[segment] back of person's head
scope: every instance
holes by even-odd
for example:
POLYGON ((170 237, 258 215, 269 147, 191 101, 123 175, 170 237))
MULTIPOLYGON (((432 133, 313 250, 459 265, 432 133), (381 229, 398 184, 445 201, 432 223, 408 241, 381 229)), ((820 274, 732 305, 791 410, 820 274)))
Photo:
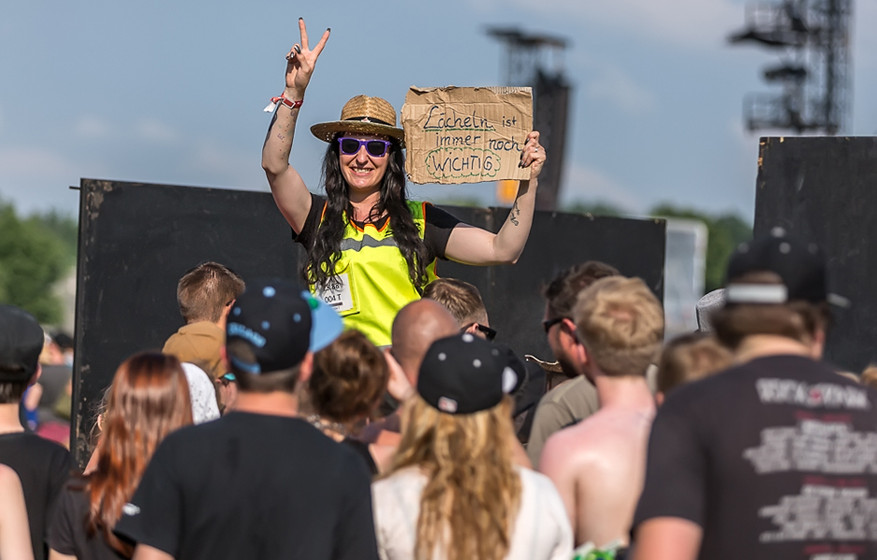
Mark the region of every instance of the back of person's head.
POLYGON ((641 279, 611 276, 596 281, 581 293, 574 309, 574 319, 579 339, 587 351, 589 361, 598 367, 601 372, 609 376, 645 375, 647 369, 657 358, 662 344, 664 328, 663 310, 661 304, 641 279))
POLYGON ((436 545, 441 545, 452 560, 468 558, 497 559, 506 557, 511 539, 510 512, 516 512, 520 504, 521 484, 513 465, 511 399, 508 395, 516 381, 514 372, 508 367, 505 354, 496 345, 469 334, 459 334, 434 341, 424 358, 417 381, 417 394, 404 406, 402 439, 390 473, 409 467, 417 467, 427 475, 427 481, 421 496, 417 533, 416 557, 431 558, 436 545))
POLYGON ((697 332, 678 336, 666 343, 662 351, 658 366, 656 381, 658 392, 666 395, 673 389, 679 386, 705 377, 726 368, 731 365, 733 355, 730 350, 720 344, 715 338, 704 333, 697 332))
POLYGON ((467 282, 452 278, 439 278, 428 284, 424 290, 423 297, 436 301, 446 307, 454 317, 460 328, 476 323, 484 325, 488 325, 488 314, 483 300, 477 287, 467 282))
POLYGON ((746 337, 756 335, 773 335, 791 339, 804 344, 812 344, 819 333, 823 333, 829 324, 829 302, 846 302, 841 298, 829 293, 826 260, 816 245, 791 238, 780 228, 775 228, 770 235, 740 245, 732 256, 728 266, 724 307, 715 311, 712 316, 712 325, 718 340, 735 350, 746 337))
POLYGON ((549 318, 562 317, 572 318, 573 311, 579 294, 594 282, 605 277, 620 275, 618 270, 610 265, 597 261, 586 261, 586 262, 575 265, 559 273, 543 290, 543 296, 546 300, 549 318))
POLYGON ((175 357, 155 352, 145 352, 130 357, 119 366, 106 396, 106 408, 103 414, 101 442, 98 448, 97 465, 88 482, 88 494, 90 503, 88 525, 91 531, 99 531, 112 547, 128 555, 133 551, 131 544, 121 542, 111 531, 121 514, 122 508, 130 499, 151 456, 162 439, 175 429, 192 423, 192 413, 187 380, 181 364, 175 357))
POLYGON ((216 323, 221 319, 224 309, 244 291, 245 283, 235 272, 223 265, 215 262, 205 262, 187 271, 178 282, 177 291, 177 298, 181 314, 186 322, 207 321, 216 323))
POLYGON ((431 299, 421 299, 408 303, 399 311, 394 319, 391 332, 392 348, 392 354, 412 382, 416 379, 423 357, 430 346, 437 339, 455 334, 459 331, 458 324, 446 307, 431 299))
POLYGON ((315 353, 313 371, 308 382, 308 393, 311 405, 316 413, 322 417, 335 422, 346 423, 366 418, 372 413, 386 390, 389 377, 389 369, 381 351, 371 343, 365 335, 355 329, 345 332, 323 349, 315 353))
POLYGON ((0 305, 0 404, 10 404, 20 402, 22 395, 32 381, 39 367, 39 358, 45 342, 44 332, 35 318, 25 311, 12 305, 0 305))
POLYGON ((52 338, 62 351, 72 351, 74 348, 74 341, 71 335, 66 332, 62 330, 57 330, 52 334, 52 338))
POLYGON ((293 283, 280 279, 262 279, 251 282, 245 292, 239 296, 231 309, 226 327, 226 353, 230 370, 235 376, 240 392, 267 393, 278 391, 293 393, 298 385, 302 363, 311 359, 311 354, 323 348, 335 339, 343 330, 342 321, 335 311, 322 301, 293 283))

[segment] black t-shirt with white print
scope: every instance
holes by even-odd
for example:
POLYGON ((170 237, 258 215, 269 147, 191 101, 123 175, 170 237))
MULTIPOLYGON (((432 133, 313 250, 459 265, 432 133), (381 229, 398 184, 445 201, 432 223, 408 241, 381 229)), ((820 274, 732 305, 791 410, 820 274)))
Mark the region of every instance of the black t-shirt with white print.
POLYGON ((675 517, 692 521, 703 529, 700 559, 720 560, 796 558, 814 560, 865 560, 877 556, 877 393, 841 376, 825 364, 801 356, 784 355, 759 358, 673 392, 657 413, 650 438, 646 479, 633 527, 655 517, 675 517))

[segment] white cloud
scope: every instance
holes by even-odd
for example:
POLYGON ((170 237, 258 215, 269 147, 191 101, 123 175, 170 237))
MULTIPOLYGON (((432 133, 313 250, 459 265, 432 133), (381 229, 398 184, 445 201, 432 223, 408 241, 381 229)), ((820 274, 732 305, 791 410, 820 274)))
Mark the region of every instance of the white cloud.
POLYGON ((258 153, 249 148, 243 151, 219 144, 213 141, 206 141, 196 143, 189 157, 188 166, 196 177, 202 177, 213 184, 220 184, 237 188, 256 187, 266 184, 260 165, 258 153))
POLYGON ((142 139, 148 141, 158 143, 171 143, 176 141, 179 136, 176 130, 172 127, 156 119, 140 119, 135 125, 135 134, 142 139))
MULTIPOLYGON (((648 37, 679 46, 690 47, 723 46, 726 35, 743 26, 744 10, 743 5, 729 0, 676 0, 672 2, 663 2, 652 0, 613 0, 605 2, 597 2, 585 0, 544 0, 537 2, 530 0, 507 0, 523 11, 544 17, 545 13, 552 13, 568 22, 578 20, 593 26, 607 26, 628 32, 635 32, 638 37, 648 37)), ((481 0, 470 0, 469 4, 480 10, 496 7, 496 2, 481 0)))
POLYGON ((644 211, 644 201, 625 187, 599 170, 573 161, 567 167, 563 184, 561 190, 560 201, 561 205, 567 205, 577 202, 595 203, 602 202, 613 204, 628 212, 639 213, 644 211))
POLYGON ((106 121, 99 117, 91 115, 83 115, 77 119, 73 127, 74 134, 79 137, 86 139, 101 139, 109 137, 112 132, 112 126, 106 121))
POLYGON ((649 112, 656 107, 656 101, 654 95, 649 91, 635 82, 633 78, 620 69, 614 67, 604 66, 596 71, 595 77, 587 82, 583 87, 585 95, 591 99, 608 102, 615 105, 627 114, 638 115, 649 112))
POLYGON ((72 161, 57 153, 39 148, 13 148, 0 151, 0 199, 12 202, 21 213, 28 213, 50 207, 60 208, 72 212, 76 207, 78 196, 70 193, 68 186, 78 183, 79 176, 77 167, 72 161))
POLYGON ((68 174, 74 170, 75 166, 63 156, 50 151, 38 148, 12 148, 0 151, 0 176, 5 184, 11 179, 23 178, 34 175, 37 170, 40 175, 61 175, 68 174))

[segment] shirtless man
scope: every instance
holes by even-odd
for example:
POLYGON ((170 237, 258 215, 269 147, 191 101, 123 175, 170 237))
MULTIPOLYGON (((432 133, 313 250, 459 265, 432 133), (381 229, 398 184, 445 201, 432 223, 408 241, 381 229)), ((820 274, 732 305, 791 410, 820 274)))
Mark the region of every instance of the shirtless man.
POLYGON ((628 544, 628 533, 643 482, 647 441, 656 405, 645 379, 646 370, 659 353, 663 334, 663 311, 661 305, 645 284, 639 279, 616 276, 600 279, 582 292, 574 309, 574 317, 578 341, 573 351, 573 357, 596 387, 601 405, 599 411, 575 426, 557 432, 548 439, 541 456, 540 470, 553 480, 564 502, 573 527, 577 546, 590 542, 601 548, 618 541, 623 546, 628 544))

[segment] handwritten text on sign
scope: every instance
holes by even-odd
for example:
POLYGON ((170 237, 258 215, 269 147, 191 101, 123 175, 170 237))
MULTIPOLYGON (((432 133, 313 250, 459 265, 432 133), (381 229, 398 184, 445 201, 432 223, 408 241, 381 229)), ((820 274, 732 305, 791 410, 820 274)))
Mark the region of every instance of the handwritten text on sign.
POLYGON ((519 167, 521 152, 527 135, 532 128, 532 97, 530 88, 467 88, 450 86, 446 88, 410 88, 402 112, 402 123, 404 128, 407 153, 406 171, 410 180, 415 183, 457 184, 508 179, 529 179, 529 170, 519 167))

